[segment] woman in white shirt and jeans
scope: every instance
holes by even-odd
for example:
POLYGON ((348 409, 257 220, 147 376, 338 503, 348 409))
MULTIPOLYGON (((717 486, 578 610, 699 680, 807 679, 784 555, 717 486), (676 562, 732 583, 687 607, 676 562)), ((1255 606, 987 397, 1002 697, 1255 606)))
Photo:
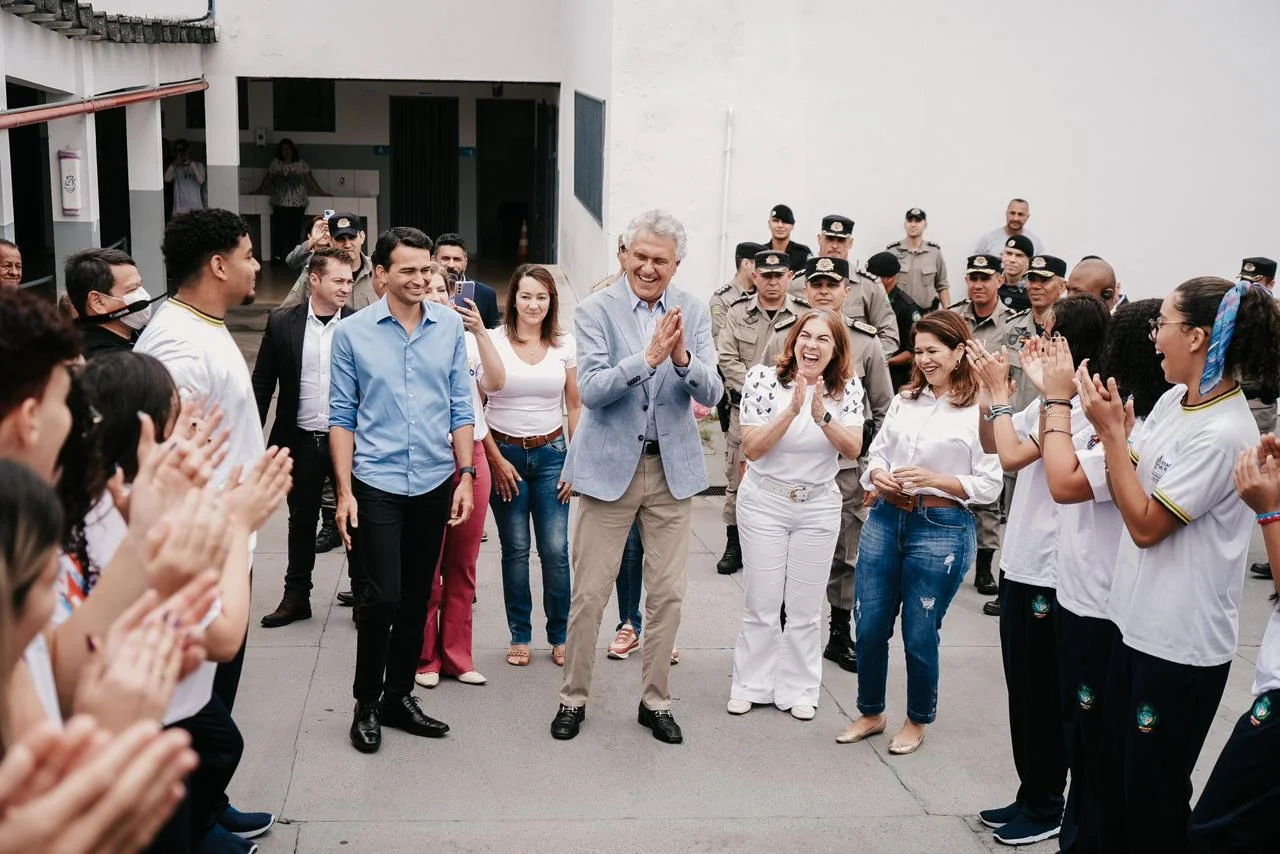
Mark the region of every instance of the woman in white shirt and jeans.
MULTIPOLYGON (((511 641, 507 655, 509 665, 528 665, 532 606, 529 582, 530 520, 536 537, 543 578, 543 595, 547 640, 551 644, 553 662, 563 667, 570 598, 570 577, 568 555, 568 503, 572 486, 562 478, 568 440, 574 435, 581 409, 576 376, 576 351, 573 337, 561 331, 558 322, 558 295, 553 275, 542 265, 529 264, 518 266, 511 278, 506 302, 504 325, 489 332, 507 373, 503 387, 490 394, 484 416, 499 455, 490 461, 495 488, 490 500, 501 542, 504 596, 511 641)), ((486 381, 482 363, 476 379, 486 381)))
POLYGON ((861 714, 836 740, 847 744, 884 731, 889 639, 900 608, 907 665, 907 719, 888 749, 891 754, 912 754, 922 743, 926 726, 936 719, 939 631, 946 611, 973 560, 976 547, 975 519, 965 505, 993 504, 1003 484, 998 457, 984 453, 978 437, 978 383, 964 355, 964 342, 972 337, 958 314, 945 310, 928 313, 916 325, 913 377, 894 399, 871 446, 862 483, 875 502, 862 532, 855 581, 856 645, 859 677, 858 708, 861 714))
POLYGON ((840 524, 841 495, 834 481, 840 455, 856 460, 862 446, 863 390, 853 371, 849 339, 843 323, 830 310, 807 311, 792 328, 777 365, 757 365, 747 373, 741 406, 742 450, 749 463, 737 496, 746 585, 743 620, 734 655, 729 713, 747 713, 754 703, 770 703, 804 721, 815 716, 821 681, 821 606, 840 524), (784 629, 780 622, 780 609, 785 605, 788 618, 784 629))

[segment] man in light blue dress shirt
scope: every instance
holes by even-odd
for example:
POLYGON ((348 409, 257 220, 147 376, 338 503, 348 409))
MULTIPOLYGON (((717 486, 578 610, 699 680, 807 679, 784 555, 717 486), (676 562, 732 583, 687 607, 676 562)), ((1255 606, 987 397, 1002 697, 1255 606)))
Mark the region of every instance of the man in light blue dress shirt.
POLYGON ((374 273, 385 292, 385 297, 349 318, 334 333, 331 356, 330 444, 338 492, 337 525, 349 548, 355 546, 364 578, 356 601, 358 634, 354 695, 357 703, 349 738, 358 751, 372 753, 380 747, 382 724, 427 737, 443 737, 449 726, 425 715, 412 693, 430 593, 446 527, 463 523, 473 510, 473 431, 475 419, 462 320, 451 308, 424 301, 425 288, 434 272, 429 238, 416 228, 394 227, 381 235, 372 257, 374 273), (455 448, 461 479, 456 489, 451 489, 455 448))

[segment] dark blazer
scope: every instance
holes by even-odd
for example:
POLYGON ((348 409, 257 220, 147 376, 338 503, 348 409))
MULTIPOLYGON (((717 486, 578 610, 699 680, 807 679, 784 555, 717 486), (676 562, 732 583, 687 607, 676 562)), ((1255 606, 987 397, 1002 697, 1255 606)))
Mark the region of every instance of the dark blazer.
MULTIPOLYGON (((302 351, 309 305, 308 301, 290 307, 273 309, 269 315, 252 374, 252 383, 261 421, 265 425, 272 398, 279 385, 276 416, 269 437, 269 444, 290 448, 298 437, 297 420, 299 404, 302 351)), ((351 308, 343 307, 341 317, 352 315, 351 308)))
POLYGON ((499 308, 495 289, 484 283, 477 281, 475 291, 475 302, 486 328, 493 329, 501 325, 502 321, 501 313, 499 308))

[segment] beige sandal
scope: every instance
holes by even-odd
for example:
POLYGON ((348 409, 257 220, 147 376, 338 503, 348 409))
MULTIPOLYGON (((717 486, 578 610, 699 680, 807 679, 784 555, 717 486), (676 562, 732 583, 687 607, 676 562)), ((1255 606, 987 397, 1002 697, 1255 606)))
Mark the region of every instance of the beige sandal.
POLYGON ((563 667, 565 663, 566 648, 564 644, 553 646, 551 654, 553 662, 558 666, 563 667))
POLYGON ((506 658, 508 664, 514 666, 527 666, 530 662, 530 652, 527 645, 516 645, 514 644, 509 646, 506 658))

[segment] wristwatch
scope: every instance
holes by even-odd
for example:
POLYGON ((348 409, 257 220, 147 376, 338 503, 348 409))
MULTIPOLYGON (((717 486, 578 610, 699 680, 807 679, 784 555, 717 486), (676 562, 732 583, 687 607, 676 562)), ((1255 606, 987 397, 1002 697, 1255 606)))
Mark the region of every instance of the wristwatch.
POLYGON ((830 412, 825 412, 823 417, 821 421, 821 425, 824 426, 828 424, 832 421, 832 416, 830 412))
POLYGON ((460 467, 458 472, 460 476, 470 474, 474 480, 476 477, 476 470, 474 466, 466 466, 464 467, 460 467))

